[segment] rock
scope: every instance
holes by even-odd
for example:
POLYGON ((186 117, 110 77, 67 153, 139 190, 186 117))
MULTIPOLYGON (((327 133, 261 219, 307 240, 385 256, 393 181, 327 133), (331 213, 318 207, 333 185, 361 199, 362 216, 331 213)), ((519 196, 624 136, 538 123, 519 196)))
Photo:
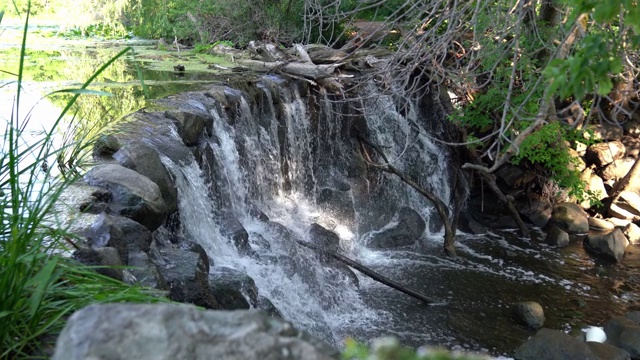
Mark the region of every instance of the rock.
POLYGON ((588 218, 587 214, 576 204, 565 202, 557 205, 553 210, 551 218, 551 221, 560 228, 570 234, 582 234, 587 233, 589 229, 588 218))
POLYGON ((366 243, 368 247, 376 249, 392 248, 410 245, 414 244, 422 235, 426 227, 426 224, 420 215, 412 209, 407 207, 402 207, 397 213, 391 223, 378 231, 371 233, 368 238, 366 243))
POLYGON ((559 247, 564 247, 568 246, 570 241, 568 233, 556 226, 551 226, 547 233, 546 239, 545 240, 548 245, 559 247))
POLYGON ((535 302, 521 302, 514 305, 512 312, 515 319, 519 322, 523 324, 536 329, 541 328, 544 324, 545 318, 543 309, 539 303, 535 302))
POLYGON ((518 203, 518 212, 528 218, 533 224, 537 226, 542 227, 546 226, 551 217, 552 211, 551 205, 546 202, 532 199, 530 200, 525 200, 518 203))
POLYGON ((640 139, 629 136, 624 136, 621 141, 625 145, 626 151, 626 156, 632 158, 637 158, 640 154, 640 139))
POLYGON ((201 246, 194 243, 186 242, 180 247, 172 244, 156 248, 152 255, 151 260, 156 266, 158 273, 158 287, 169 292, 168 296, 171 300, 198 305, 206 308, 217 309, 219 305, 211 292, 209 281, 209 260, 201 246))
POLYGON ((627 351, 633 359, 640 358, 640 325, 625 317, 619 316, 611 319, 607 322, 604 328, 605 332, 607 335, 607 342, 612 345, 627 351))
POLYGON ((78 249, 73 253, 72 257, 85 265, 98 267, 94 270, 103 275, 111 277, 119 280, 123 280, 123 274, 122 270, 123 264, 117 250, 114 248, 109 247, 93 248, 84 247, 78 249))
POLYGON ((122 215, 132 219, 142 224, 152 231, 156 229, 163 223, 168 210, 163 200, 158 186, 148 178, 134 171, 117 164, 103 164, 95 167, 88 172, 84 177, 85 181, 90 185, 95 186, 99 186, 109 190, 112 195, 113 202, 109 204, 109 208, 113 213, 122 215))
POLYGON ((124 239, 124 233, 114 222, 111 216, 103 212, 98 216, 88 232, 87 236, 87 240, 90 246, 97 248, 106 247, 110 247, 115 248, 118 252, 122 264, 127 264, 128 258, 128 246, 124 239))
MULTIPOLYGON (((594 197, 598 200, 601 200, 609 196, 608 194, 603 181, 598 175, 592 173, 588 168, 585 172, 589 172, 589 176, 582 177, 586 184, 586 188, 585 189, 592 192, 594 197)), ((583 209, 587 209, 591 208, 591 202, 587 200, 580 204, 583 209)))
MULTIPOLYGON (((585 162, 582 157, 583 154, 584 156, 584 152, 582 152, 582 154, 576 150, 572 148, 568 147, 567 150, 572 160, 568 165, 569 168, 580 172, 584 171, 587 167, 586 163, 585 162)), ((586 153, 586 148, 585 151, 586 153)))
POLYGON ((135 279, 134 282, 140 285, 155 288, 158 286, 158 281, 159 275, 156 267, 145 252, 138 251, 136 252, 129 252, 128 265, 131 273, 135 279))
POLYGON ((611 163, 615 160, 623 157, 625 153, 625 149, 623 144, 619 141, 611 141, 602 143, 594 144, 588 147, 586 155, 586 159, 590 164, 594 164, 599 167, 604 166, 611 163))
POLYGON ((105 158, 110 156, 119 150, 121 146, 117 138, 113 135, 100 135, 93 145, 93 155, 95 159, 105 158))
POLYGON ((631 311, 627 313, 626 312, 625 317, 628 319, 632 321, 637 324, 640 324, 640 311, 631 311))
POLYGON ((620 193, 618 199, 614 203, 615 205, 633 215, 632 220, 635 221, 640 220, 640 194, 630 191, 624 191, 620 193))
POLYGON ((588 250, 597 255, 601 255, 611 260, 618 262, 622 261, 626 247, 628 246, 628 241, 620 229, 617 228, 612 231, 607 233, 589 233, 585 240, 584 244, 588 250))
POLYGON ((608 211, 608 215, 612 217, 613 218, 621 219, 622 220, 626 220, 630 222, 632 221, 636 221, 636 216, 631 212, 619 206, 618 202, 614 202, 609 205, 608 211))
POLYGON ((220 230, 222 235, 230 239, 233 243, 241 255, 249 255, 253 253, 253 252, 249 243, 249 234, 243 226, 241 222, 234 216, 230 213, 227 213, 222 216, 222 222, 220 230))
POLYGON ((345 223, 353 223, 355 220, 355 213, 350 192, 350 189, 325 187, 321 189, 318 195, 317 202, 321 210, 333 216, 333 217, 341 219, 345 223))
POLYGON ((588 217, 589 228, 598 231, 609 231, 614 229, 614 226, 611 222, 597 218, 593 217, 588 217))
POLYGON ((509 164, 501 167, 497 172, 498 178, 502 180, 506 185, 512 188, 515 188, 522 185, 523 179, 525 175, 524 171, 519 167, 514 165, 509 164))
POLYGON ((633 137, 639 137, 640 135, 640 121, 636 118, 632 119, 634 120, 626 121, 623 125, 623 126, 625 133, 626 134, 633 137))
POLYGON ((314 223, 309 226, 309 235, 311 239, 311 243, 315 246, 327 251, 336 252, 339 250, 340 240, 339 236, 335 233, 325 228, 318 224, 314 223))
POLYGON ((214 295, 222 309, 230 310, 243 309, 248 309, 252 306, 256 305, 258 301, 258 290, 253 279, 245 273, 229 267, 216 266, 211 268, 209 276, 209 281, 214 295))
POLYGON ((607 181, 611 180, 613 181, 617 181, 625 176, 629 171, 633 165, 635 161, 635 159, 629 157, 625 157, 614 161, 606 166, 600 171, 600 175, 602 179, 607 181))
POLYGON ((597 357, 598 359, 605 360, 631 360, 630 354, 626 351, 617 347, 607 344, 596 342, 585 342, 591 350, 597 357))
POLYGON ((179 134, 185 145, 190 146, 197 144, 198 140, 204 131, 208 118, 198 113, 189 112, 184 110, 172 110, 164 112, 165 117, 172 120, 176 126, 179 134))
POLYGON ((282 314, 268 298, 262 296, 258 296, 258 300, 255 306, 255 308, 260 310, 264 312, 270 316, 282 319, 284 318, 282 314))
POLYGON ((601 123, 597 124, 589 124, 587 127, 588 132, 584 132, 585 139, 598 140, 598 141, 605 140, 605 141, 612 140, 618 140, 622 138, 624 131, 622 127, 617 124, 601 123))
POLYGON ((513 357, 517 360, 605 360, 599 358, 586 343, 579 340, 561 331, 548 329, 542 329, 517 349, 513 357))
POLYGON ((255 311, 203 311, 192 306, 180 304, 95 304, 80 310, 69 319, 57 342, 53 360, 107 359, 112 360, 170 360, 179 359, 202 360, 274 360, 279 359, 302 360, 335 360, 339 358, 339 353, 319 340, 295 329, 291 324, 255 311))
POLYGON ((159 188, 166 206, 168 213, 174 212, 177 208, 177 189, 169 173, 163 164, 156 150, 145 144, 139 141, 132 141, 127 144, 118 150, 113 156, 120 165, 135 171, 148 178, 156 184, 159 188))
POLYGON ((606 221, 609 222, 614 225, 614 227, 620 228, 622 229, 632 222, 629 220, 616 218, 614 217, 612 218, 607 218, 606 221))
POLYGON ((630 244, 635 245, 639 245, 640 243, 640 227, 633 223, 629 223, 622 231, 630 243, 630 244))

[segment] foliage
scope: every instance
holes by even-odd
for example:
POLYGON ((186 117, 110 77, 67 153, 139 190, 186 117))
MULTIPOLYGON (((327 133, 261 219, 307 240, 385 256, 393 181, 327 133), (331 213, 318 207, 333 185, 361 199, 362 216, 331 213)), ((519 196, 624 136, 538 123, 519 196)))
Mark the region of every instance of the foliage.
POLYGON ((53 223, 56 203, 61 193, 73 179, 54 177, 46 164, 55 159, 64 151, 75 153, 71 148, 81 148, 87 144, 78 143, 66 144, 62 149, 53 146, 56 129, 80 95, 99 95, 104 93, 87 89, 88 85, 118 57, 122 56, 127 50, 120 53, 113 59, 105 64, 80 88, 61 90, 73 95, 55 121, 53 127, 34 137, 32 132, 35 125, 30 113, 23 114, 20 107, 24 77, 26 50, 26 36, 30 11, 27 7, 19 65, 15 83, 15 102, 11 116, 4 129, 2 150, 0 156, 0 220, 2 227, 0 234, 0 318, 4 324, 0 328, 0 358, 25 358, 37 354, 42 343, 60 331, 66 318, 76 310, 91 303, 120 301, 143 302, 161 301, 152 291, 128 285, 96 273, 92 268, 77 263, 61 255, 65 250, 65 242, 74 237, 53 223))
POLYGON ((463 354, 455 354, 449 351, 443 350, 425 350, 421 349, 417 350, 401 346, 396 339, 384 338, 376 341, 371 348, 352 339, 347 339, 345 349, 342 354, 343 360, 480 360, 481 358, 475 356, 463 354))

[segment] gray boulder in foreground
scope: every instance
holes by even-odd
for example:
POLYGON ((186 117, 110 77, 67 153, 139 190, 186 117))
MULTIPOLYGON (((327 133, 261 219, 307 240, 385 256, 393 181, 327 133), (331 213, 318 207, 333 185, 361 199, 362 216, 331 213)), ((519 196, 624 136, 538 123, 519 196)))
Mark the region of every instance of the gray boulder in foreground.
POLYGON ((338 359, 340 353, 319 340, 297 330, 289 323, 256 311, 203 311, 190 305, 176 304, 96 304, 77 311, 68 321, 57 342, 53 360, 107 359, 112 360, 172 360, 176 359, 205 360, 266 360, 289 359, 321 360, 338 359))

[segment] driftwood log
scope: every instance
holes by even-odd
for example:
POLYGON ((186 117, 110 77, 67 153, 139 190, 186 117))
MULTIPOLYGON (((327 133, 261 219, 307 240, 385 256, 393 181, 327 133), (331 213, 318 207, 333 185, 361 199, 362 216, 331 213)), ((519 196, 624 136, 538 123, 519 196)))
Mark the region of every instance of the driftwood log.
POLYGON ((318 252, 326 254, 343 263, 353 268, 372 279, 404 293, 425 303, 431 305, 439 303, 442 303, 421 293, 408 288, 398 283, 351 259, 335 252, 325 250, 306 242, 299 240, 295 241, 302 246, 318 252))

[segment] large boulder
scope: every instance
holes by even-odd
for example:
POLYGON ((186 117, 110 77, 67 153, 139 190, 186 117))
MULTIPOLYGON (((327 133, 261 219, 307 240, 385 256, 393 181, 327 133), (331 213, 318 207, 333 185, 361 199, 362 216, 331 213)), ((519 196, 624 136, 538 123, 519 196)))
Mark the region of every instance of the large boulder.
POLYGON ((340 239, 338 235, 332 231, 331 231, 316 223, 312 223, 309 228, 309 236, 311 240, 312 244, 324 250, 334 252, 338 252, 340 244, 340 239))
POLYGON ((626 157, 624 158, 618 159, 606 166, 600 171, 600 175, 602 179, 608 181, 610 180, 617 181, 625 176, 629 171, 635 162, 635 158, 626 157))
POLYGON ((589 225, 590 229, 592 229, 596 231, 610 231, 614 229, 615 227, 611 222, 601 219, 593 217, 589 217, 588 220, 589 225))
POLYGON ((635 245, 639 245, 640 243, 640 227, 633 223, 629 223, 626 227, 623 228, 623 233, 626 237, 630 244, 635 245))
POLYGON ((115 160, 123 166, 133 170, 145 176, 158 185, 168 212, 171 213, 177 209, 177 192, 176 187, 169 173, 163 164, 157 151, 145 144, 139 141, 131 141, 117 151, 113 156, 115 160))
POLYGON ((378 249, 392 248, 410 245, 414 244, 422 235, 426 227, 426 224, 420 215, 412 209, 407 207, 402 207, 397 213, 392 222, 383 228, 370 234, 366 243, 368 247, 378 249))
POLYGON ((231 310, 244 309, 248 309, 252 306, 255 307, 258 302, 258 290, 253 279, 250 276, 243 272, 232 268, 220 266, 210 268, 209 280, 212 291, 222 309, 231 310))
POLYGON ((617 262, 621 262, 624 256, 625 250, 629 243, 627 239, 619 228, 617 228, 609 232, 597 232, 589 233, 584 243, 585 247, 591 252, 617 262))
POLYGON ((542 329, 518 348, 513 357, 517 360, 603 360, 594 353, 586 343, 557 330, 546 329, 542 329))
POLYGON ((548 202, 531 199, 526 199, 519 202, 517 206, 518 212, 528 218, 533 224, 537 226, 542 227, 546 226, 550 219, 553 210, 551 206, 548 202))
POLYGON ((587 233, 589 229, 588 216, 579 206, 573 203, 565 202, 557 205, 553 210, 551 220, 554 224, 569 234, 582 234, 587 233))
POLYGON ((620 348, 626 351, 630 354, 631 358, 636 359, 640 358, 640 324, 622 316, 612 318, 608 321, 604 328, 607 338, 607 343, 620 348))
POLYGON ((589 163, 594 164, 599 167, 607 165, 618 159, 622 158, 625 154, 625 148, 623 143, 619 141, 611 141, 591 145, 587 150, 586 158, 589 163))
POLYGON ((599 359, 606 360, 631 360, 630 354, 626 351, 620 348, 613 346, 609 344, 596 342, 587 342, 587 344, 591 350, 599 359))
POLYGON ((117 248, 123 263, 128 264, 128 252, 148 251, 152 240, 151 232, 147 228, 135 221, 125 217, 112 215, 102 212, 96 219, 89 230, 86 233, 86 237, 90 245, 94 247, 103 247, 107 246, 117 248))
POLYGON ((186 241, 179 245, 167 244, 157 247, 151 251, 152 256, 151 259, 156 266, 158 273, 158 287, 163 290, 167 290, 169 298, 175 301, 193 304, 207 308, 216 309, 220 307, 211 291, 209 283, 209 271, 210 267, 209 260, 204 250, 200 245, 186 241))
POLYGON ((204 311, 192 306, 181 304, 97 304, 82 309, 71 316, 58 339, 53 360, 109 359, 114 360, 172 360, 179 359, 202 360, 276 360, 280 359, 301 360, 334 360, 339 358, 339 353, 322 342, 296 329, 289 323, 256 311, 204 311))
POLYGON ((96 271, 101 274, 119 280, 123 280, 124 276, 122 269, 123 265, 124 265, 120 257, 118 252, 115 248, 109 247, 94 248, 90 247, 82 247, 74 251, 72 257, 85 265, 96 267, 96 271))
MULTIPOLYGON (((601 200, 609 196, 608 194, 603 181, 601 177, 597 175, 592 173, 591 169, 586 169, 581 177, 585 181, 586 185, 586 190, 591 191, 593 195, 597 200, 601 200)), ((580 204, 583 209, 587 209, 591 208, 591 204, 589 200, 586 200, 580 204)))
POLYGON ((148 178, 134 171, 117 164, 102 164, 91 169, 84 177, 85 181, 90 185, 102 187, 108 190, 112 195, 112 202, 108 204, 111 212, 128 217, 142 224, 152 231, 156 229, 164 222, 168 209, 165 204, 158 186, 148 178))
POLYGON ((634 221, 640 220, 640 196, 638 193, 630 191, 622 191, 616 201, 610 206, 617 211, 625 216, 624 218, 634 221))
POLYGON ((130 266, 129 270, 132 276, 133 276, 132 283, 152 288, 158 288, 158 280, 160 277, 156 265, 151 260, 147 253, 140 251, 136 251, 134 252, 129 252, 128 259, 128 266, 130 266))

